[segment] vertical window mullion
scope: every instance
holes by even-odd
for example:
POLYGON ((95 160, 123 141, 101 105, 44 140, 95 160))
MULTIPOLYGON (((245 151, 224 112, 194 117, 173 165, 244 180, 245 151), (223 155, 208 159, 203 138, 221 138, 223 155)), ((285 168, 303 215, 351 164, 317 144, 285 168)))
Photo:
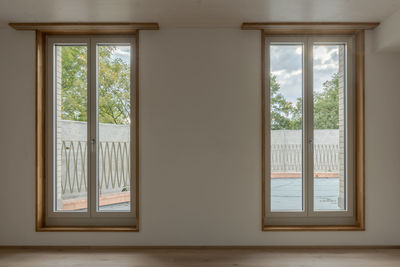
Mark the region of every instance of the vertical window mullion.
POLYGON ((90 132, 89 134, 90 138, 90 171, 89 194, 90 204, 89 208, 91 217, 93 217, 96 212, 96 180, 98 169, 98 148, 97 119, 97 82, 96 75, 97 71, 96 56, 96 45, 91 38, 89 41, 89 62, 90 76, 88 80, 90 84, 90 120, 89 118, 90 132))
POLYGON ((308 156, 309 148, 308 143, 309 135, 309 84, 308 69, 310 60, 309 57, 309 47, 308 38, 304 38, 300 40, 303 44, 303 97, 303 114, 302 139, 303 161, 302 171, 303 179, 303 210, 306 216, 310 215, 309 214, 309 209, 310 205, 309 196, 310 189, 309 188, 309 181, 308 156))
POLYGON ((304 137, 305 155, 304 154, 305 162, 305 178, 307 190, 306 198, 307 204, 307 208, 306 212, 308 217, 313 211, 313 197, 314 193, 313 174, 313 149, 314 145, 313 126, 313 60, 313 41, 311 37, 307 37, 306 41, 306 61, 305 65, 306 83, 304 90, 305 90, 305 131, 304 137))

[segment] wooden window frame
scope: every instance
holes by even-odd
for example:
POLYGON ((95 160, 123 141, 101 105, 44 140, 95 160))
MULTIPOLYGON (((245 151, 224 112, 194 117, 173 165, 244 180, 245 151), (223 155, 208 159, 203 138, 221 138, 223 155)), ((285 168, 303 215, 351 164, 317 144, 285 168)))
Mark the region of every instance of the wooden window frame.
POLYGON ((365 231, 365 106, 364 98, 365 96, 365 50, 364 46, 365 30, 372 29, 378 26, 380 23, 333 23, 329 22, 321 23, 298 23, 272 22, 270 23, 242 23, 242 30, 259 30, 261 34, 261 93, 262 103, 261 118, 262 128, 261 136, 262 164, 261 168, 262 178, 262 223, 261 221, 262 231, 365 231), (355 171, 354 184, 355 188, 354 203, 354 224, 348 225, 266 225, 265 221, 266 211, 266 182, 265 149, 266 141, 265 135, 266 131, 265 122, 265 100, 266 92, 265 83, 265 36, 275 36, 273 35, 286 36, 355 36, 355 72, 353 75, 355 83, 355 105, 354 132, 355 165, 354 167, 355 171))
POLYGON ((10 26, 16 30, 32 30, 36 32, 36 89, 35 98, 36 109, 35 113, 36 155, 36 232, 43 232, 56 231, 61 232, 86 232, 90 231, 99 232, 138 232, 140 219, 139 216, 139 32, 142 30, 159 30, 158 23, 9 23, 10 26), (131 226, 50 226, 46 224, 46 185, 47 181, 46 172, 48 161, 46 158, 46 100, 47 81, 46 76, 46 37, 53 35, 119 35, 134 36, 136 39, 136 69, 135 73, 136 109, 136 145, 135 149, 136 159, 136 165, 135 182, 136 190, 135 195, 136 201, 136 224, 131 226))

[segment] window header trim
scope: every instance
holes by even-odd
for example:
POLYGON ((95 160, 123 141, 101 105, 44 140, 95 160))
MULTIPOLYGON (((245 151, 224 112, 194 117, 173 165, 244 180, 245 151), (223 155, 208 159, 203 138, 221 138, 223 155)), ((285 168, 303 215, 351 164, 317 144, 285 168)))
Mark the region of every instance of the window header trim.
POLYGON ((361 31, 373 29, 379 26, 380 22, 243 22, 241 28, 243 30, 262 30, 264 34, 272 35, 277 34, 290 34, 295 35, 314 34, 323 35, 327 34, 348 35, 352 35, 357 33, 361 31))
POLYGON ((159 30, 159 24, 154 22, 137 23, 127 22, 116 23, 112 22, 107 23, 103 22, 98 23, 9 23, 9 26, 17 30, 30 30, 37 31, 49 34, 114 34, 134 34, 140 30, 159 30))

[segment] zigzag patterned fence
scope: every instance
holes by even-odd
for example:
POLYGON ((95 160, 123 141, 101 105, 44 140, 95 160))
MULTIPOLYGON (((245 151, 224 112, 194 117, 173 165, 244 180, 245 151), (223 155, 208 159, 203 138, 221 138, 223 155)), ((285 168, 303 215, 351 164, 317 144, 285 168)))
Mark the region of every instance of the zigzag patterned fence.
MULTIPOLYGON (((130 165, 130 147, 129 142, 108 142, 107 141, 99 143, 99 175, 100 179, 99 183, 101 192, 120 192, 129 189, 130 185, 130 176, 131 172, 130 165)), ((83 193, 87 191, 87 141, 63 141, 61 150, 62 156, 62 191, 63 195, 69 195, 83 193)), ((277 144, 271 146, 272 165, 271 168, 272 172, 301 172, 302 169, 301 144, 277 144)), ((339 172, 339 145, 330 145, 318 144, 314 146, 314 167, 316 172, 339 172)))
MULTIPOLYGON (((119 192, 129 190, 130 186, 130 180, 129 178, 131 173, 130 164, 130 142, 99 142, 99 178, 100 192, 119 192)), ((61 169, 61 187, 63 196, 74 195, 87 192, 87 141, 62 141, 61 152, 61 160, 62 164, 61 169)))

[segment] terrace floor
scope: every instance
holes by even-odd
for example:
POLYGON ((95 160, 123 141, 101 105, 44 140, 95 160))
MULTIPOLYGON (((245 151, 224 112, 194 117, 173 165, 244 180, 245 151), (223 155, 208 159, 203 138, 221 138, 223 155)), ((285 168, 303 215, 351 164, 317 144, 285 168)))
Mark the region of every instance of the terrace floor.
MULTIPOLYGON (((273 178, 271 181, 271 206, 273 211, 297 211, 302 210, 302 178, 273 178)), ((339 178, 318 178, 314 180, 315 182, 315 193, 314 204, 315 210, 324 210, 328 211, 335 210, 340 210, 338 205, 339 189, 339 178)), ((130 202, 123 202, 114 204, 107 205, 100 208, 100 211, 130 211, 130 202)))
MULTIPOLYGON (((271 211, 293 211, 302 210, 302 178, 273 178, 271 181, 271 211)), ((315 210, 339 210, 338 204, 339 190, 339 178, 317 178, 313 180, 315 184, 314 203, 315 210)))

